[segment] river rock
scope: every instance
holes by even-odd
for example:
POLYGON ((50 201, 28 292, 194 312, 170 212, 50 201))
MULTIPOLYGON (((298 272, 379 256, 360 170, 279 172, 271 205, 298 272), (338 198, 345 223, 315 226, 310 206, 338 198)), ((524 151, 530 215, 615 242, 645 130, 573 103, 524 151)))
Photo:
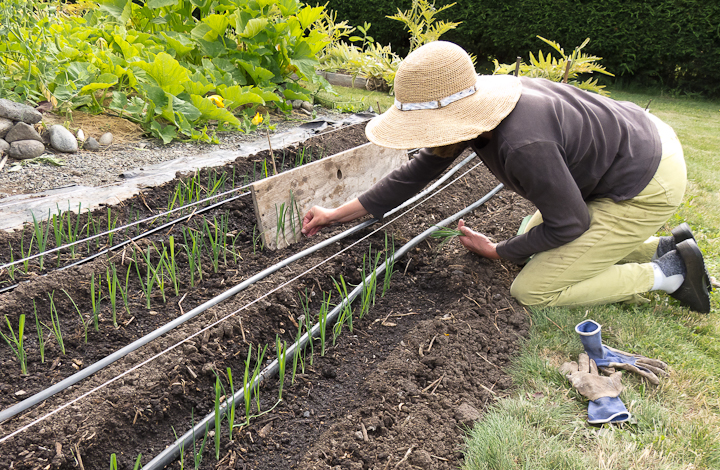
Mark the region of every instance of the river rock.
POLYGON ((78 149, 78 143, 74 135, 62 125, 57 124, 50 127, 48 131, 49 132, 50 144, 53 148, 61 152, 70 153, 75 153, 78 149))
POLYGON ((27 105, 0 98, 0 117, 15 121, 20 121, 29 124, 34 124, 38 122, 42 119, 42 113, 27 105))
POLYGON ((90 137, 84 142, 83 147, 84 150, 93 151, 97 151, 101 148, 98 142, 95 138, 91 137, 90 137))
POLYGON ((108 132, 104 134, 98 139, 99 144, 105 146, 112 144, 114 138, 113 137, 112 133, 108 132))
POLYGON ((301 108, 307 111, 312 112, 314 108, 313 107, 312 103, 311 103, 307 101, 303 101, 301 105, 301 108))
POLYGON ((76 134, 77 138, 78 141, 82 142, 86 140, 86 138, 83 130, 79 128, 76 134))
POLYGON ((12 143, 16 141, 31 140, 37 141, 41 143, 43 142, 42 138, 39 133, 35 130, 33 126, 23 122, 18 122, 9 130, 5 136, 5 140, 9 143, 12 143))
POLYGON ((12 158, 20 160, 36 158, 43 154, 45 150, 44 144, 35 140, 22 140, 13 142, 12 142, 8 151, 8 155, 12 158))
POLYGON ((13 125, 14 125, 12 121, 8 119, 2 118, 0 118, 0 139, 4 139, 9 130, 12 129, 13 125))
POLYGON ((11 145, 4 140, 5 139, 0 139, 0 155, 1 155, 7 152, 10 146, 11 145))

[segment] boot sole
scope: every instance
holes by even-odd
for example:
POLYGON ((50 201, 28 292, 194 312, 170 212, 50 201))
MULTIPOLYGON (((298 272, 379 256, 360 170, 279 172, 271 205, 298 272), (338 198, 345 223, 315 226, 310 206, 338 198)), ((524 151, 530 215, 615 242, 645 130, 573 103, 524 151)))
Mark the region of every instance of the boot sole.
MULTIPOLYGON (((690 227, 687 223, 683 223, 671 230, 671 233, 676 244, 676 245, 686 240, 691 240, 696 243, 697 243, 693 233, 690 227)), ((712 292, 713 288, 709 278, 709 274, 706 269, 704 270, 705 282, 708 287, 708 291, 712 292)))
POLYGON ((710 313, 710 299, 705 267, 702 253, 694 241, 689 239, 682 242, 677 245, 677 252, 681 257, 685 265, 687 272, 685 279, 679 289, 670 295, 694 311, 701 313, 710 313))

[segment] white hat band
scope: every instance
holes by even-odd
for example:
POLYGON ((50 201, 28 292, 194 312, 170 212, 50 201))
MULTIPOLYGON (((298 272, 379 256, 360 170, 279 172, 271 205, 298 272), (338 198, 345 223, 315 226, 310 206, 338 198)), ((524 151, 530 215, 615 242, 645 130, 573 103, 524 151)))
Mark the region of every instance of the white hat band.
POLYGON ((430 109, 439 109, 475 93, 477 89, 475 85, 474 85, 466 89, 436 101, 423 102, 417 103, 402 103, 395 99, 395 107, 401 111, 423 110, 430 109))

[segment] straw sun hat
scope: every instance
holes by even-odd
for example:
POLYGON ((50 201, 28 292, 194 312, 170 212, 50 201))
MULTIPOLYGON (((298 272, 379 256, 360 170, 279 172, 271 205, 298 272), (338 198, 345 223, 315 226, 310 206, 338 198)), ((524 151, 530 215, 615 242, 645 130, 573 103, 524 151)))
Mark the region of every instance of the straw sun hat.
POLYGON ((380 146, 398 149, 405 149, 421 147, 437 147, 474 139, 479 135, 495 128, 514 108, 521 94, 521 80, 509 75, 496 75, 478 76, 468 54, 460 47, 450 42, 436 41, 419 48, 407 56, 401 64, 395 78, 395 105, 368 123, 366 133, 369 140, 380 146))

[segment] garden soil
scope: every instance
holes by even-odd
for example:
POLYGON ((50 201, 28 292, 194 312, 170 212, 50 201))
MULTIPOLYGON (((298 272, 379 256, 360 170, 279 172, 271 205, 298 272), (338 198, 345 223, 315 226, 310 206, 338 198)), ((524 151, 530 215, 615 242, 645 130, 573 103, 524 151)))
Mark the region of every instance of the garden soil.
MULTIPOLYGON (((512 381, 505 371, 529 327, 528 313, 509 296, 509 287, 519 268, 507 262, 482 259, 464 249, 456 239, 444 244, 430 238, 396 261, 387 291, 379 278, 374 304, 361 319, 358 298, 352 326, 345 324, 336 340, 328 326, 324 356, 317 338, 295 364, 288 357, 282 399, 278 402, 278 378, 265 380, 249 404, 251 419, 246 423, 244 402, 238 403, 231 441, 227 419, 222 422, 217 453, 213 431, 192 445, 168 468, 239 469, 449 469, 463 466, 464 435, 490 404, 509 393, 512 381)), ((65 391, 1 424, 0 437, 19 431, 0 444, 0 469, 107 469, 114 452, 120 469, 132 469, 139 453, 144 465, 214 409, 216 378, 230 394, 228 367, 236 390, 242 387, 248 354, 251 375, 259 349, 268 344, 261 366, 276 358, 276 337, 290 345, 305 321, 303 303, 315 323, 323 298, 332 292, 333 305, 340 297, 334 282, 358 285, 367 259, 400 247, 424 230, 476 201, 499 184, 481 164, 443 191, 373 234, 374 226, 323 249, 279 271, 65 391)), ((25 340, 29 372, 24 376, 9 347, 0 348, 0 409, 6 409, 112 353, 273 264, 350 226, 337 226, 276 252, 262 249, 255 240, 253 203, 247 195, 113 252, 110 256, 58 272, 52 269, 73 260, 70 252, 47 256, 41 271, 37 259, 30 262, 26 275, 19 267, 12 281, 7 271, 0 273, 0 287, 19 282, 16 288, 0 295, 0 315, 17 328, 20 313, 26 315, 25 340), (191 280, 188 254, 184 250, 188 233, 212 233, 227 214, 227 251, 216 263, 207 250, 202 259, 202 280, 197 271, 191 280), (150 266, 158 264, 172 234, 176 244, 178 294, 166 272, 163 290, 156 285, 148 299, 139 278, 148 280, 144 254, 150 253, 150 266), (106 284, 113 267, 128 287, 127 309, 118 295, 114 322, 106 284), (102 282, 96 329, 90 286, 102 282), (35 311, 44 335, 44 363, 40 357, 35 311), (66 354, 52 331, 53 317, 59 322, 66 354)), ((221 168, 204 170, 200 175, 179 175, 176 181, 148 191, 114 209, 118 226, 164 211, 180 180, 186 187, 193 176, 213 179, 222 171, 238 180, 257 177, 257 167, 269 155, 259 154, 221 168)), ((533 212, 531 204, 504 190, 464 219, 469 226, 500 240, 515 234, 523 217, 533 212)), ((362 124, 319 136, 283 152, 289 169, 301 154, 330 155, 366 142, 362 124)), ((28 249, 30 226, 24 233, 0 234, 0 246, 28 249)), ((77 246, 77 258, 98 248, 94 243, 77 246)), ((88 216, 70 219, 81 227, 95 223, 88 216)), ((146 222, 128 232, 149 230, 151 223, 146 222)), ((9 250, 2 250, 1 264, 9 261, 9 250)), ((93 217, 99 221, 107 214, 101 209, 93 217)))

